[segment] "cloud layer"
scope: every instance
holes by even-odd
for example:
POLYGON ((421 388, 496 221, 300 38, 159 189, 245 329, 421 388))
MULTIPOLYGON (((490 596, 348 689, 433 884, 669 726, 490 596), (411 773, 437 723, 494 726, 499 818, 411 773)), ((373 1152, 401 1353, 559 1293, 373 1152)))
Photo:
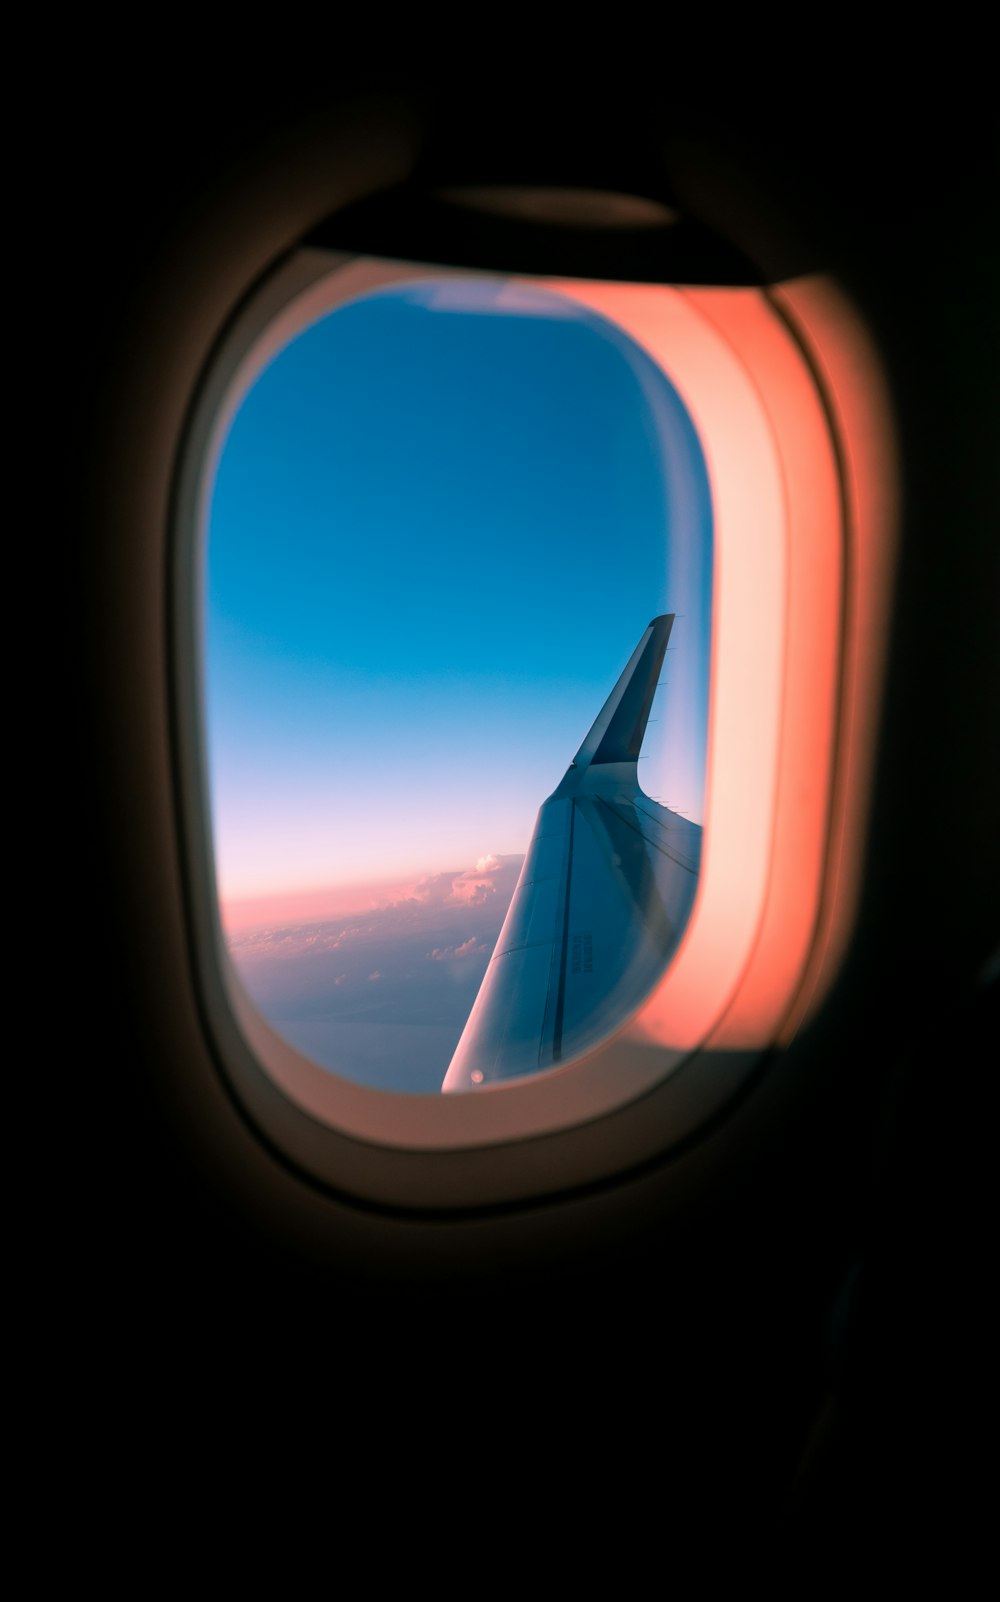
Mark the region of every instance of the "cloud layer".
POLYGON ((490 854, 468 869, 425 876, 364 914, 322 921, 267 925, 230 935, 229 950, 243 985, 263 1015, 290 1042, 325 1067, 377 1088, 416 1092, 437 1092, 482 980, 515 888, 523 856, 490 854))

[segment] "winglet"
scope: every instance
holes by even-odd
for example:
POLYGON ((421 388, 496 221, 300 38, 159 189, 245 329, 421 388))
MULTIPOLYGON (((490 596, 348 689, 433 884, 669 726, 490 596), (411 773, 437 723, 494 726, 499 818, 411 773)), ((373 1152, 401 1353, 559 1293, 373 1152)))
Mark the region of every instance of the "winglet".
POLYGON ((672 612, 653 619, 645 631, 627 665, 573 760, 572 766, 578 769, 597 764, 636 761, 643 741, 654 695, 675 616, 672 612))

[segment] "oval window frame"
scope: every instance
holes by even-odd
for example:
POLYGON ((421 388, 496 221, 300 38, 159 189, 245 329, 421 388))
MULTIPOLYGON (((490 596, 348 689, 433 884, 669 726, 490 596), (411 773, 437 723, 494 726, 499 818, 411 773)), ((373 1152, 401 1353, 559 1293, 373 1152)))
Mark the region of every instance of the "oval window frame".
MULTIPOLYGON (((774 716, 757 837, 768 836, 747 942, 712 1001, 672 1039, 661 996, 595 1052, 536 1078, 488 1087, 472 1096, 430 1097, 368 1090, 311 1064, 270 1028, 243 992, 221 943, 208 819, 199 640, 201 562, 199 558, 214 452, 241 393, 266 359, 311 318, 331 310, 346 287, 342 270, 359 258, 306 246, 289 255, 244 302, 206 367, 179 457, 172 533, 173 673, 188 894, 201 999, 225 1079, 252 1121, 293 1161, 323 1182, 384 1204, 435 1208, 499 1204, 543 1191, 591 1183, 688 1141, 731 1101, 793 1013, 819 942, 832 806, 837 709, 842 699, 843 604, 827 634, 824 673, 827 770, 814 783, 811 880, 799 903, 794 949, 767 995, 744 1007, 744 1025, 727 1033, 725 1017, 737 1015, 762 945, 774 945, 773 862, 782 785, 782 747, 787 758, 789 620, 796 584, 782 571, 778 660, 768 693, 774 716), (512 1145, 524 1155, 512 1165, 512 1145)), ((827 465, 838 484, 836 526, 826 530, 826 559, 842 585, 846 566, 847 502, 835 422, 803 336, 803 311, 834 326, 850 316, 822 279, 770 292, 751 289, 670 290, 694 305, 695 323, 740 363, 739 341, 752 347, 760 329, 734 330, 734 299, 753 297, 759 318, 783 330, 786 352, 812 387, 814 413, 822 418, 827 465)), ((665 286, 557 281, 597 310, 613 288, 638 307, 644 295, 663 297, 665 286)), ((720 724, 734 712, 719 709, 717 648, 722 598, 713 601, 713 682, 710 721, 710 781, 718 780, 720 724)), ((761 407, 761 428, 773 441, 775 485, 787 501, 790 473, 780 450, 773 399, 761 407)), ((380 263, 388 281, 449 270, 411 263, 380 263)), ((691 390, 673 364, 667 375, 691 407, 691 390)), ((795 542, 783 527, 786 555, 795 542)), ((739 586, 730 583, 730 613, 739 586)))

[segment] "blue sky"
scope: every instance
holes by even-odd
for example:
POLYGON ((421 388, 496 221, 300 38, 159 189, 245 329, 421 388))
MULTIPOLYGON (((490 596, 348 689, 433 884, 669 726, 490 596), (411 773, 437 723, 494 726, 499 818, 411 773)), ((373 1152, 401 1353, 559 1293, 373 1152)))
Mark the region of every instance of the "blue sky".
POLYGON ((305 330, 271 362, 243 401, 224 446, 210 509, 205 628, 209 753, 217 870, 226 898, 464 869, 485 855, 524 852, 539 806, 557 783, 651 616, 670 609, 679 616, 640 771, 645 789, 701 821, 711 586, 711 510, 702 452, 685 409, 663 372, 616 326, 556 295, 491 279, 420 280, 363 296, 305 330))

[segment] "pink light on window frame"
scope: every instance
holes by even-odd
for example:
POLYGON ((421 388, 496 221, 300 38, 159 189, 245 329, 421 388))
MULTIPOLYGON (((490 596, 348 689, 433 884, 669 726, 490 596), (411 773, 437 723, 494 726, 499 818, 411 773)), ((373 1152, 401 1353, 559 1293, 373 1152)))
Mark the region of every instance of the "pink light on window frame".
POLYGON ((705 845, 698 897, 682 945, 654 993, 618 1038, 678 1049, 754 1050, 792 1035, 831 983, 848 938, 857 892, 896 530, 895 459, 888 405, 876 358, 851 308, 828 280, 809 277, 765 293, 752 289, 671 289, 625 284, 546 283, 619 324, 656 359, 684 399, 705 449, 713 500, 715 573, 705 845))

